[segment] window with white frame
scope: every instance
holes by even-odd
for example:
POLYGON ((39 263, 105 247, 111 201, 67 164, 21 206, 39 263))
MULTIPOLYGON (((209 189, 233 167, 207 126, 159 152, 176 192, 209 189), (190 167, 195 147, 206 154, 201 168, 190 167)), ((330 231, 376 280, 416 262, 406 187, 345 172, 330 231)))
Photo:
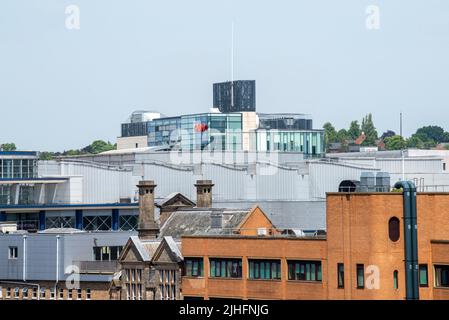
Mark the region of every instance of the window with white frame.
POLYGON ((77 300, 81 300, 82 298, 82 290, 83 289, 79 288, 77 290, 77 300))
POLYGON ((8 250, 8 258, 11 259, 17 259, 18 257, 18 247, 9 247, 8 250))
POLYGON ((90 288, 86 288, 86 300, 90 300, 91 298, 91 289, 90 288))
POLYGON ((56 228, 74 228, 75 226, 75 217, 69 216, 58 216, 54 217, 47 217, 45 221, 45 225, 47 229, 56 228))
POLYGON ((32 290, 32 299, 37 299, 38 289, 37 287, 33 287, 32 290))
POLYGON ((73 294, 72 289, 68 289, 68 300, 72 300, 73 298, 73 294))
POLYGON ((162 283, 160 286, 161 298, 161 300, 165 300, 165 287, 162 283))
POLYGON ((10 298, 11 296, 11 289, 12 288, 8 287, 6 289, 6 298, 10 298))
POLYGON ((131 292, 130 288, 130 284, 128 284, 130 283, 126 284, 126 299, 129 300, 130 300, 130 290, 131 292))
POLYGON ((84 216, 83 218, 83 222, 84 230, 89 231, 110 231, 112 228, 112 221, 111 216, 84 216))
POLYGON ((142 279, 143 270, 141 269, 125 269, 126 281, 126 296, 127 300, 139 300, 143 298, 143 282, 142 284, 143 278, 142 279))
POLYGON ((122 215, 124 216, 120 216, 119 220, 120 230, 123 231, 133 231, 137 229, 138 223, 138 216, 136 215, 122 215))
POLYGON ((45 300, 46 298, 46 296, 45 287, 41 287, 40 290, 40 299, 41 299, 45 300))
POLYGON ((65 289, 61 288, 59 290, 59 298, 61 301, 64 297, 64 290, 65 289))
POLYGON ((26 287, 22 289, 22 299, 28 299, 28 288, 26 287))
POLYGON ((55 288, 53 287, 51 288, 50 289, 50 299, 55 299, 55 295, 56 293, 55 292, 55 288))
POLYGON ((19 297, 19 288, 17 287, 15 288, 14 289, 14 298, 18 299, 19 297))

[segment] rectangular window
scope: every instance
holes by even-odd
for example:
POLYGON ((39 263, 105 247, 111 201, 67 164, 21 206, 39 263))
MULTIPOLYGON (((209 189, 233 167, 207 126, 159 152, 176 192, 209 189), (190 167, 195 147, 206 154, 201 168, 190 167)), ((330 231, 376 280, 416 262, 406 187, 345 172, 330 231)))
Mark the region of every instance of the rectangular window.
POLYGON ((8 256, 9 259, 17 259, 18 257, 18 247, 9 247, 8 256))
POLYGON ((15 288, 14 289, 14 298, 18 299, 19 297, 19 288, 17 287, 15 288))
POLYGON ((141 269, 137 269, 136 271, 137 277, 137 282, 141 282, 142 271, 141 269))
POLYGON ((217 278, 242 278, 242 259, 225 259, 211 258, 210 261, 210 276, 217 278))
POLYGON ((249 278, 252 279, 276 280, 279 280, 281 277, 280 268, 281 270, 281 264, 280 260, 262 260, 250 259, 249 262, 249 278))
POLYGON ((33 287, 32 290, 32 297, 33 299, 37 299, 38 292, 38 288, 37 287, 33 287))
POLYGON ((11 289, 12 288, 8 287, 6 289, 6 298, 10 298, 11 296, 11 289))
POLYGON ((61 301, 64 297, 64 290, 65 289, 61 288, 59 290, 59 298, 61 301))
POLYGON ((357 286, 357 289, 364 289, 365 285, 364 280, 364 265, 362 264, 357 264, 356 267, 357 286))
POLYGON ((50 288, 50 299, 53 299, 51 300, 55 299, 55 288, 50 288))
POLYGON ((28 288, 23 288, 22 291, 22 298, 24 299, 28 299, 28 288))
POLYGON ((45 289, 46 288, 42 287, 40 289, 40 299, 45 300, 46 298, 46 294, 45 289))
POLYGON ((68 289, 68 300, 72 300, 73 298, 73 293, 72 289, 68 289))
POLYGON ((86 288, 86 300, 90 300, 91 298, 91 289, 90 288, 86 288))
POLYGON ((185 261, 184 275, 190 277, 203 277, 203 258, 186 258, 185 261))
POLYGON ((307 281, 312 281, 321 282, 322 278, 321 271, 321 261, 288 261, 288 268, 289 272, 288 276, 288 280, 307 281))
POLYGON ((446 288, 449 287, 449 265, 435 265, 435 286, 438 287, 442 287, 446 288))
POLYGON ((427 264, 422 264, 420 265, 419 266, 419 283, 420 287, 428 287, 428 268, 427 264))
POLYGON ((81 300, 82 298, 82 290, 83 289, 79 288, 77 290, 77 300, 81 300))
POLYGON ((338 288, 344 288, 344 264, 342 263, 338 263, 337 267, 338 279, 338 288))

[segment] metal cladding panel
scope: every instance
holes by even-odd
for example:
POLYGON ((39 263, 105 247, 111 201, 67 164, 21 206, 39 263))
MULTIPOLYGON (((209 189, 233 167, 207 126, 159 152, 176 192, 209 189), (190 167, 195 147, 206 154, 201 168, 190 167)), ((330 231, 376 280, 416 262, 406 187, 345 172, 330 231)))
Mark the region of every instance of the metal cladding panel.
POLYGON ((155 192, 156 197, 164 197, 174 192, 179 192, 192 199, 195 199, 196 195, 193 191, 194 186, 193 186, 196 181, 192 170, 178 170, 163 166, 159 165, 145 164, 144 167, 144 176, 145 180, 154 180, 157 185, 155 192))
MULTIPOLYGON (((53 253, 55 252, 56 244, 56 240, 55 236, 49 236, 37 237, 28 233, 26 241, 26 279, 42 280, 55 278, 56 259, 53 253)), ((0 248, 1 252, 7 253, 10 246, 18 246, 18 258, 15 260, 5 258, 0 260, 0 278, 2 279, 14 281, 19 281, 23 280, 23 270, 24 256, 23 235, 20 234, 0 235, 0 248)))
POLYGON ((213 191, 213 198, 218 200, 223 199, 245 199, 247 195, 248 191, 246 187, 250 177, 246 174, 246 170, 237 170, 225 168, 221 166, 213 165, 204 165, 202 169, 203 171, 203 178, 212 180, 215 185, 213 191))
POLYGON ((339 184, 344 180, 359 180, 362 172, 366 172, 370 171, 375 172, 380 171, 376 169, 367 169, 326 162, 311 162, 310 165, 310 199, 313 200, 325 199, 326 192, 338 192, 339 184))
POLYGON ((64 171, 69 175, 82 176, 83 178, 83 203, 115 203, 119 202, 126 189, 133 190, 132 186, 133 180, 132 175, 132 171, 128 171, 112 169, 105 167, 79 163, 65 163, 61 165, 66 167, 64 171))
MULTIPOLYGON (((443 170, 443 160, 439 158, 431 159, 422 159, 406 158, 404 162, 404 168, 406 173, 441 173, 443 170)), ((376 167, 383 171, 391 173, 402 173, 402 158, 397 158, 395 159, 378 159, 376 162, 376 167)))
POLYGON ((288 170, 280 168, 276 168, 274 174, 260 175, 255 176, 257 192, 257 199, 296 200, 308 200, 308 177, 300 174, 295 170, 288 170))
MULTIPOLYGON (((60 234, 59 243, 59 280, 64 281, 73 269, 74 262, 79 261, 93 261, 93 247, 97 245, 100 246, 124 246, 131 235, 136 235, 136 232, 105 232, 98 233, 60 234)), ((27 234, 26 276, 26 280, 31 281, 36 280, 56 281, 57 234, 27 234)), ((18 246, 18 260, 0 259, 0 279, 15 281, 21 281, 23 278, 23 236, 19 234, 16 235, 11 234, 0 236, 0 251, 7 252, 9 246, 18 246)), ((109 276, 93 275, 86 276, 82 275, 80 280, 87 281, 108 281, 109 276)))

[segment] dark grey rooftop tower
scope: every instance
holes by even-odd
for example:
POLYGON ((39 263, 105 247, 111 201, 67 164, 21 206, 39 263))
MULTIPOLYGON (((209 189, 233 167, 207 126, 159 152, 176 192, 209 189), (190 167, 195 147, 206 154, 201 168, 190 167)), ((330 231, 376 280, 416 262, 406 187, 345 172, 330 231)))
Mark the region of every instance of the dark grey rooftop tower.
POLYGON ((213 84, 213 107, 219 109, 222 113, 239 112, 247 112, 256 111, 256 101, 255 80, 242 80, 240 81, 217 83, 213 84))

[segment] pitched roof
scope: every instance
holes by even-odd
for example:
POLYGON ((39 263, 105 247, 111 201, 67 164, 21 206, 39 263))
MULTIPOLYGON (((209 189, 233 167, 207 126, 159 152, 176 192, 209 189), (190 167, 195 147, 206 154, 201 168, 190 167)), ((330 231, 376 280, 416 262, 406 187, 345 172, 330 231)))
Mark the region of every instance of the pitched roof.
POLYGON ((170 249, 180 262, 181 261, 183 260, 183 256, 180 250, 181 248, 181 243, 179 242, 175 242, 173 238, 169 236, 168 237, 164 237, 164 239, 170 249))
POLYGON ((169 204, 171 200, 178 198, 184 202, 188 205, 195 206, 195 203, 181 193, 179 192, 174 192, 170 194, 162 199, 160 199, 156 201, 156 205, 159 207, 163 207, 165 205, 169 204))
POLYGON ((148 240, 142 240, 137 236, 131 236, 130 239, 134 246, 138 252, 142 261, 149 262, 151 259, 156 250, 159 245, 161 240, 160 239, 148 240))
POLYGON ((184 235, 220 234, 229 234, 241 224, 252 209, 233 209, 211 208, 187 208, 185 209, 180 209, 172 213, 160 230, 160 237, 170 236, 174 238, 180 238, 184 235), (211 219, 212 214, 222 215, 222 228, 211 228, 212 218, 211 219))

